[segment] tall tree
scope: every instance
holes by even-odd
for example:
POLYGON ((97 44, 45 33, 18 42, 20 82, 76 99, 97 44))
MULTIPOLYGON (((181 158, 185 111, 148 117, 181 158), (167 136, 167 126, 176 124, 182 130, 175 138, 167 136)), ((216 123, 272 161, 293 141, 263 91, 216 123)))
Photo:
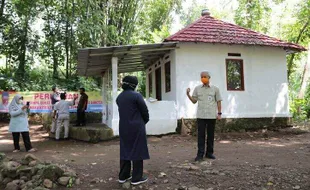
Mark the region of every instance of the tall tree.
MULTIPOLYGON (((285 30, 286 38, 291 42, 301 44, 305 46, 307 46, 309 41, 310 41, 310 0, 301 0, 296 10, 295 11, 294 16, 297 18, 295 23, 286 26, 286 32, 285 30)), ((290 79, 290 77, 296 67, 296 62, 300 57, 300 55, 293 54, 289 56, 288 57, 288 64, 287 62, 288 70, 288 79, 290 79)))
MULTIPOLYGON (((1 43, 0 54, 5 55, 7 67, 14 69, 16 69, 14 73, 16 78, 24 80, 26 76, 26 68, 31 66, 32 55, 36 51, 37 45, 37 35, 31 31, 31 26, 34 22, 36 17, 37 11, 37 1, 33 1, 27 0, 21 1, 18 0, 14 1, 1 1, 5 3, 5 7, 2 3, 3 8, 1 22, 1 36, 2 38, 1 43)), ((23 84, 19 83, 21 86, 23 84)))

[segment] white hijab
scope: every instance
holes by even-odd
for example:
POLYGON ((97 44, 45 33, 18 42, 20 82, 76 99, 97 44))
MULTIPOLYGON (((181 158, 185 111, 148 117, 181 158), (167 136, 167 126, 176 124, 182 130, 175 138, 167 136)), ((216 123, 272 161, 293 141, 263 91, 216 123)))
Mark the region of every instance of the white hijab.
POLYGON ((14 111, 16 111, 22 107, 22 104, 19 104, 19 101, 22 96, 18 94, 16 94, 11 102, 9 106, 9 112, 14 111))

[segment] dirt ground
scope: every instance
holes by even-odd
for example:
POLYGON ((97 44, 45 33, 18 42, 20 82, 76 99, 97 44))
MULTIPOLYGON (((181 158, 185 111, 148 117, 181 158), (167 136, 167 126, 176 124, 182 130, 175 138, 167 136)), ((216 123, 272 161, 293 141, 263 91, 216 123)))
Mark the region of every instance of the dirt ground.
MULTIPOLYGON (((215 190, 239 190, 288 189, 286 190, 297 189, 310 190, 310 133, 299 128, 290 128, 276 132, 268 131, 263 131, 247 133, 239 133, 217 134, 215 145, 216 160, 206 160, 200 163, 193 162, 197 150, 195 137, 184 137, 177 135, 172 135, 160 137, 149 137, 148 140, 151 159, 144 163, 145 173, 150 179, 147 185, 135 187, 132 189, 152 189, 162 190, 166 189, 215 190)), ((34 154, 41 160, 68 166, 76 170, 81 181, 80 185, 77 185, 71 189, 88 190, 105 190, 122 189, 117 181, 119 166, 119 143, 118 139, 107 142, 92 144, 73 140, 57 142, 48 138, 48 134, 44 131, 40 125, 31 125, 31 135, 33 146, 40 150, 34 154)), ((0 151, 14 158, 25 156, 26 152, 12 153, 13 146, 11 136, 8 132, 8 124, 0 124, 0 151)))

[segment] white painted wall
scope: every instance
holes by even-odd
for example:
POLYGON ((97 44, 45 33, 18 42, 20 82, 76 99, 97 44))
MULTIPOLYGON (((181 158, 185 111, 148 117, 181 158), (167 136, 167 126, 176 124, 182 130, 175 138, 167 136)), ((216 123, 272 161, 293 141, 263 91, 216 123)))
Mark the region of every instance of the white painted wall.
POLYGON ((211 84, 218 86, 221 92, 223 100, 222 105, 223 118, 238 118, 277 117, 286 117, 290 116, 289 112, 288 95, 288 89, 286 65, 286 52, 280 48, 256 46, 226 45, 217 45, 201 43, 197 44, 191 43, 181 43, 179 49, 176 49, 176 100, 178 112, 178 118, 196 118, 196 106, 189 101, 186 95, 186 90, 189 86, 192 91, 196 85, 200 84, 200 72, 204 70, 210 71, 212 76, 211 80, 211 84), (241 57, 235 57, 237 59, 243 59, 244 77, 244 81, 245 91, 227 91, 226 82, 226 59, 232 57, 228 57, 228 53, 241 53, 241 57))
POLYGON ((147 106, 149 110, 150 117, 150 121, 148 122, 146 126, 146 130, 148 135, 157 135, 171 133, 176 132, 177 122, 177 114, 176 105, 174 101, 159 101, 151 103, 151 102, 146 101, 147 106))
MULTIPOLYGON (((146 104, 148 108, 150 116, 150 121, 147 123, 146 128, 147 135, 160 135, 165 134, 172 133, 176 131, 177 123, 177 114, 176 105, 174 101, 159 101, 151 103, 152 102, 146 101, 146 104)), ((119 135, 119 120, 118 116, 116 117, 111 117, 108 121, 108 126, 112 128, 115 136, 119 135)), ((108 114, 112 114, 113 110, 109 109, 108 114)), ((109 108, 113 107, 110 103, 109 108)))

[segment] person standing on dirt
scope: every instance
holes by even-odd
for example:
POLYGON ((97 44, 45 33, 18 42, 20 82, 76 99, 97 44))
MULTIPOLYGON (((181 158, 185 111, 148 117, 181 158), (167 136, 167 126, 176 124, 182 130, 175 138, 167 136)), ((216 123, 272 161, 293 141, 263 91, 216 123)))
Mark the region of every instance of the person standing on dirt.
MULTIPOLYGON (((50 97, 51 98, 52 110, 52 116, 53 114, 54 106, 60 99, 58 90, 55 85, 54 87, 53 85, 52 90, 53 92, 50 97)), ((51 133, 55 133, 56 129, 56 126, 57 122, 55 118, 53 116, 52 118, 52 122, 51 133)))
POLYGON ((208 71, 202 71, 201 74, 201 80, 202 84, 195 87, 192 97, 190 94, 190 88, 188 88, 186 92, 188 97, 193 104, 198 103, 197 116, 198 132, 197 137, 198 135, 198 149, 197 156, 194 161, 202 161, 204 154, 206 158, 215 159, 215 156, 213 155, 214 149, 214 133, 215 129, 216 119, 220 120, 222 115, 221 110, 221 103, 222 99, 218 87, 210 85, 210 79, 211 77, 208 71), (206 130, 207 128, 207 148, 205 153, 205 142, 206 130))
POLYGON ((63 123, 65 131, 64 135, 64 139, 68 139, 69 133, 69 129, 70 117, 69 108, 75 104, 75 100, 78 98, 76 97, 72 100, 74 101, 66 101, 66 93, 61 93, 60 96, 61 100, 55 104, 54 109, 54 113, 53 118, 56 118, 57 120, 57 127, 56 132, 55 139, 58 140, 60 139, 60 135, 62 124, 63 123), (56 111, 58 116, 56 117, 56 111))
POLYGON ((9 113, 11 117, 10 119, 9 128, 9 132, 11 132, 13 137, 14 145, 14 153, 16 152, 20 152, 20 148, 19 144, 20 134, 22 135, 24 143, 25 148, 27 152, 33 152, 37 151, 37 149, 33 148, 31 144, 29 132, 28 113, 27 109, 28 110, 29 106, 23 104, 23 98, 20 94, 16 94, 11 102, 9 106, 9 113))
POLYGON ((147 182, 148 178, 143 176, 143 160, 150 159, 147 143, 146 129, 145 126, 149 119, 149 112, 142 95, 135 91, 138 84, 138 79, 134 76, 125 76, 122 81, 122 87, 123 91, 117 98, 116 102, 118 106, 119 114, 119 126, 120 148, 120 164, 119 183, 125 183, 126 181, 131 179, 131 185, 138 185, 147 182), (131 161, 133 165, 133 171, 131 177, 131 161))
POLYGON ((81 126, 79 125, 85 126, 86 124, 85 111, 87 110, 88 100, 88 96, 85 92, 85 88, 80 88, 80 96, 81 94, 77 108, 77 119, 76 126, 81 126))

